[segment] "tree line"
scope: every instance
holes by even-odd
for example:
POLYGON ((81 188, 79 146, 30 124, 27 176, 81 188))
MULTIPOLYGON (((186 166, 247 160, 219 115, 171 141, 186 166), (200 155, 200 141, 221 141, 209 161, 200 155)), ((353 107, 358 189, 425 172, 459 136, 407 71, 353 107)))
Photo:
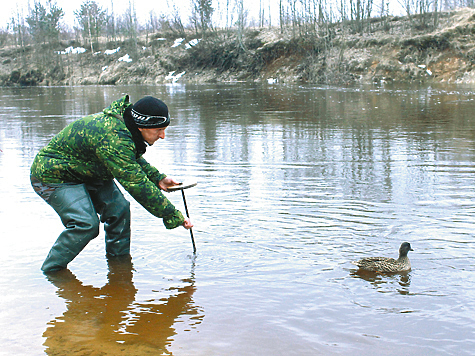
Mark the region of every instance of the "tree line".
POLYGON ((172 2, 169 7, 170 12, 157 14, 154 10, 150 12, 148 20, 144 23, 139 23, 135 8, 135 4, 133 0, 129 2, 128 8, 121 14, 115 14, 112 0, 109 8, 103 7, 93 0, 84 0, 74 12, 75 24, 72 28, 61 23, 65 14, 62 8, 53 0, 34 0, 25 14, 24 9, 17 9, 4 29, 0 27, 0 45, 14 44, 20 46, 31 44, 52 44, 64 40, 75 40, 85 42, 94 52, 94 45, 98 43, 101 37, 108 41, 122 39, 132 39, 143 33, 152 33, 160 31, 173 32, 179 35, 183 35, 187 28, 193 28, 197 31, 206 32, 213 28, 212 19, 213 9, 211 0, 190 0, 192 8, 192 14, 186 22, 182 19, 178 10, 172 2))
MULTIPOLYGON (((61 26, 65 14, 62 8, 58 6, 54 0, 34 0, 25 14, 21 8, 13 14, 6 28, 1 30, 0 45, 11 44, 22 46, 29 44, 49 44, 63 40, 74 39, 87 44, 93 52, 101 37, 107 41, 121 39, 136 39, 138 35, 159 32, 171 32, 182 37, 188 29, 204 36, 217 29, 234 29, 242 33, 246 28, 271 26, 292 29, 294 36, 300 36, 321 30, 334 23, 346 24, 348 29, 360 33, 371 30, 371 17, 378 17, 383 19, 391 16, 394 10, 389 7, 389 0, 259 0, 259 12, 251 14, 244 6, 244 0, 190 0, 191 15, 184 19, 174 2, 170 0, 167 12, 157 13, 151 10, 147 22, 139 23, 135 9, 134 1, 130 0, 128 8, 121 14, 115 14, 112 0, 110 8, 101 7, 95 0, 84 0, 74 12, 76 23, 73 28, 61 26), (278 5, 278 19, 272 11, 278 5), (219 8, 219 16, 215 10, 219 8)), ((437 25, 438 12, 454 8, 475 6, 475 0, 396 0, 398 4, 398 12, 412 19, 414 28, 430 28, 437 25)))

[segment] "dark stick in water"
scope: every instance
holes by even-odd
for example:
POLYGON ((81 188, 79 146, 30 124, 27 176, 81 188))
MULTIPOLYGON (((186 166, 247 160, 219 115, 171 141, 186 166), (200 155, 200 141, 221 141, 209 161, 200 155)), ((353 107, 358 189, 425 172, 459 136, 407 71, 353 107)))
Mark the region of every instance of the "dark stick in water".
MULTIPOLYGON (((168 188, 168 191, 172 191, 181 190, 185 208, 186 214, 188 218, 190 218, 187 205, 185 196, 184 191, 185 189, 193 187, 197 185, 196 181, 195 183, 191 183, 187 184, 181 183, 179 185, 173 186, 168 188)), ((191 239, 193 247, 193 254, 196 254, 196 248, 193 235, 192 228, 188 229, 190 230, 191 239)))
MULTIPOLYGON (((183 199, 186 213, 187 217, 190 218, 188 210, 185 196, 184 191, 184 189, 181 189, 183 199)), ((189 229, 192 243, 193 247, 193 254, 196 254, 196 248, 195 244, 194 239, 192 228, 189 229)))

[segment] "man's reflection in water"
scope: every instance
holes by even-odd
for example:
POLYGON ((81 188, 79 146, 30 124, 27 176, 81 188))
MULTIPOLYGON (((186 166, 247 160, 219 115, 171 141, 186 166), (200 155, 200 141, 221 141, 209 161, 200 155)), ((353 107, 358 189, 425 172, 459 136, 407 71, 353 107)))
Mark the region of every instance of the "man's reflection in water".
MULTIPOLYGON (((193 279, 183 280, 184 286, 166 289, 167 296, 161 299, 159 304, 155 301, 140 303, 134 302, 137 291, 132 281, 133 268, 130 256, 108 258, 109 271, 108 276, 108 283, 101 288, 84 285, 67 269, 49 275, 48 280, 58 288, 57 294, 66 300, 67 310, 63 315, 54 319, 43 334, 45 338, 46 353, 50 355, 67 355, 71 354, 88 355, 111 355, 124 354, 128 355, 157 354, 167 353, 166 348, 171 342, 171 337, 176 333, 173 326, 177 318, 181 315, 198 315, 198 308, 193 305, 192 296, 195 290, 193 279)), ((203 316, 193 317, 193 324, 199 324, 203 316)))

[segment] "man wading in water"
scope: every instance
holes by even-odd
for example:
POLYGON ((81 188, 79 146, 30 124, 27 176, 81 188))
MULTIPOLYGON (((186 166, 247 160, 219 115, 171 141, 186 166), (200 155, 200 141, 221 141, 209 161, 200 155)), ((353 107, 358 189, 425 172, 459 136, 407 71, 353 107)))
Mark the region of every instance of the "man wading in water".
POLYGON ((190 220, 182 215, 161 192, 179 183, 154 168, 142 156, 146 150, 146 144, 152 145, 159 139, 165 139, 165 131, 170 122, 167 106, 161 101, 153 97, 144 97, 134 104, 130 103, 128 94, 113 103, 101 113, 90 115, 71 123, 52 139, 49 144, 39 151, 31 167, 31 182, 34 189, 59 215, 65 228, 54 244, 41 268, 45 272, 63 269, 79 254, 89 241, 98 236, 100 222, 104 222, 106 250, 108 256, 130 255, 130 205, 114 182, 114 177, 131 196, 153 215, 162 219, 166 229, 172 229, 181 225, 188 230, 193 226, 190 220))

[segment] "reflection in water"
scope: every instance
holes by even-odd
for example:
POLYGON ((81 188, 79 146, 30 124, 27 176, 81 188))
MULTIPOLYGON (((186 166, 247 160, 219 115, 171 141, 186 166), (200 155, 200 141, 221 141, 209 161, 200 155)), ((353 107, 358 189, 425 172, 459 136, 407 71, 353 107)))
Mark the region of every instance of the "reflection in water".
MULTIPOLYGON (((16 237, 3 239, 2 257, 5 262, 0 307, 5 316, 0 326, 2 351, 15 355, 40 355, 45 334, 48 354, 168 354, 176 350, 178 355, 401 355, 451 355, 473 355, 475 344, 475 243, 472 235, 475 212, 475 88, 373 86, 350 88, 325 88, 306 85, 213 84, 168 86, 123 86, 2 89, 0 122, 0 195, 4 204, 0 204, 1 236, 16 237), (134 226, 134 266, 140 274, 129 268, 110 275, 108 283, 100 289, 84 285, 67 271, 52 278, 61 298, 49 293, 50 286, 39 270, 58 219, 45 209, 28 184, 28 170, 37 151, 68 123, 84 115, 98 111, 127 92, 135 99, 149 94, 159 97, 169 104, 173 119, 165 141, 146 152, 146 159, 171 176, 199 181, 199 188, 190 191, 199 255, 199 278, 182 281, 183 269, 188 270, 189 237, 181 230, 158 232, 156 220, 139 206, 134 204, 134 226), (367 254, 389 249, 404 240, 418 245, 410 274, 351 276, 345 266, 367 254), (51 315, 43 306, 66 300, 67 312, 51 315), (205 306, 207 323, 203 322, 196 304, 205 306), (199 294, 193 291, 199 280, 199 294)), ((74 271, 86 284, 102 266, 102 241, 88 246, 91 257, 75 260, 74 271)), ((170 194, 170 199, 182 206, 181 197, 170 194)))
POLYGON ((371 283, 377 291, 385 293, 388 292, 388 286, 390 290, 396 290, 399 294, 404 295, 410 295, 409 289, 411 282, 411 277, 410 272, 388 273, 380 273, 369 271, 362 270, 358 269, 351 272, 350 275, 355 278, 360 278, 365 280, 371 283))
MULTIPOLYGON (((43 335, 46 339, 44 344, 47 348, 46 353, 50 355, 61 355, 79 352, 83 354, 116 355, 124 351, 126 345, 128 355, 155 354, 167 353, 166 349, 176 332, 173 326, 177 318, 183 315, 198 315, 198 309, 193 303, 192 297, 195 290, 193 272, 190 279, 183 280, 184 286, 162 290, 168 296, 157 301, 134 302, 137 291, 132 280, 133 270, 131 257, 108 258, 109 271, 107 284, 100 288, 84 285, 67 269, 49 275, 48 280, 58 288, 57 294, 66 301, 67 309, 63 315, 52 320, 43 335)), ((201 322, 203 315, 193 317, 193 326, 201 322)))

